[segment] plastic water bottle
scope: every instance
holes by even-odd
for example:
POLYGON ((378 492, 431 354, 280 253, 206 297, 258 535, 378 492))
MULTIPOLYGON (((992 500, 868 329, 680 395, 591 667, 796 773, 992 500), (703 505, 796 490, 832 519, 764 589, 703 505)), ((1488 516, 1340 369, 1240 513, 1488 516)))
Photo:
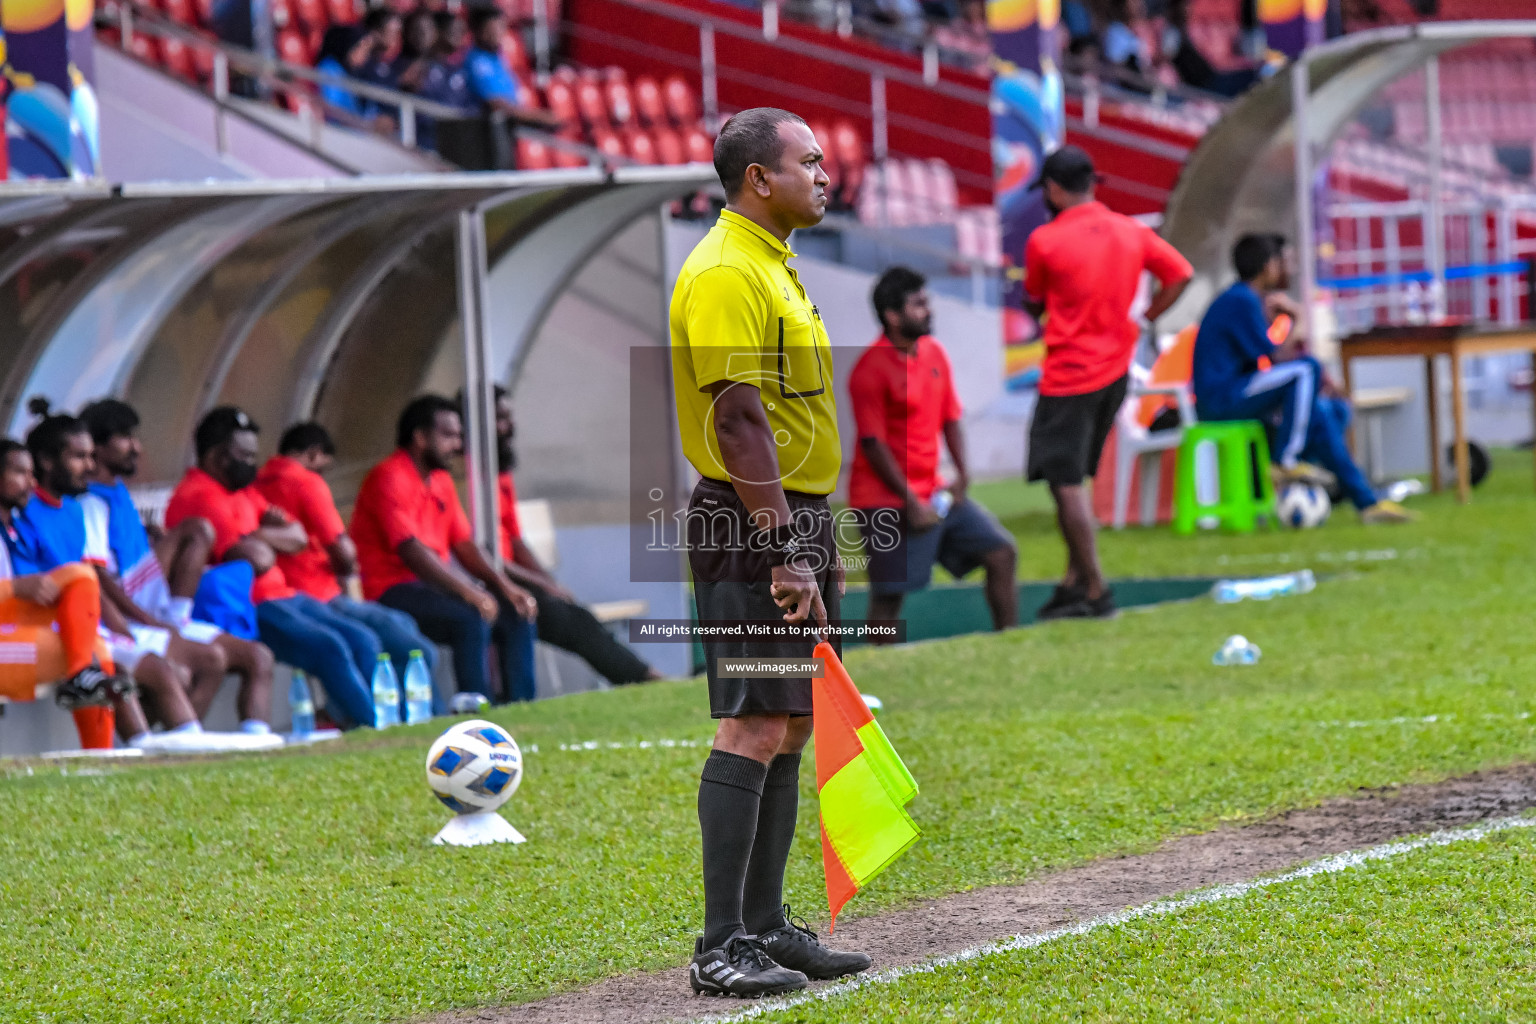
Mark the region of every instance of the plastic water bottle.
POLYGON ((427 721, 432 717, 433 688, 422 650, 413 649, 410 655, 404 679, 406 703, 406 724, 414 724, 427 721))
POLYGON ((1241 580, 1222 580, 1214 586, 1212 593, 1216 602, 1224 604, 1235 603, 1244 599, 1266 600, 1281 595, 1310 593, 1316 586, 1315 576, 1309 568, 1296 572, 1265 578, 1241 580))
POLYGON ((381 729, 401 724, 399 681, 388 654, 382 652, 378 657, 372 679, 371 687, 375 710, 374 728, 381 729))
POLYGON ((934 491, 929 502, 940 519, 944 519, 953 506, 954 502, 953 493, 946 488, 934 491))
POLYGON ((316 719, 313 699, 306 676, 296 669, 292 674, 288 697, 291 721, 290 730, 295 737, 305 737, 316 732, 316 719))
POLYGON ((1252 665, 1260 661, 1261 649, 1242 635, 1232 635, 1212 657, 1212 664, 1216 666, 1252 665))

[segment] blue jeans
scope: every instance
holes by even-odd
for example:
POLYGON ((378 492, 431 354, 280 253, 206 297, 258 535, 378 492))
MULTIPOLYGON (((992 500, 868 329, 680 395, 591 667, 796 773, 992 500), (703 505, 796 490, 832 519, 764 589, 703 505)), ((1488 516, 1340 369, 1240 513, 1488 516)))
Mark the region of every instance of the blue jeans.
POLYGON ((489 674, 488 657, 494 644, 497 654, 507 701, 529 701, 536 697, 534 647, 537 635, 534 623, 524 620, 499 597, 500 613, 494 623, 487 623, 473 606, 455 596, 417 580, 395 585, 380 596, 379 603, 409 614, 427 637, 452 648, 456 678, 460 692, 477 692, 489 698, 493 697, 489 674))
POLYGON ((257 603, 256 614, 260 640, 271 649, 276 659, 304 671, 319 680, 327 696, 327 712, 342 726, 373 725, 374 705, 368 680, 382 646, 371 630, 335 612, 325 604, 303 593, 291 597, 257 603))
POLYGON ((1223 401, 1201 400, 1196 411, 1201 420, 1258 420, 1271 430, 1273 441, 1272 457, 1284 467, 1304 458, 1322 466, 1337 477, 1345 494, 1361 510, 1377 502, 1376 495, 1344 444, 1344 429, 1348 421, 1348 404, 1320 397, 1318 391, 1323 375, 1317 360, 1306 357, 1281 363, 1248 377, 1236 394, 1223 401))
MULTIPOLYGON (((373 602, 357 601, 345 595, 339 595, 328 602, 328 608, 333 612, 362 625, 373 632, 383 650, 389 654, 402 685, 412 650, 420 650, 430 676, 434 677, 438 658, 437 646, 423 635, 412 618, 407 614, 373 602)), ((433 714, 446 714, 446 705, 433 687, 433 714)))

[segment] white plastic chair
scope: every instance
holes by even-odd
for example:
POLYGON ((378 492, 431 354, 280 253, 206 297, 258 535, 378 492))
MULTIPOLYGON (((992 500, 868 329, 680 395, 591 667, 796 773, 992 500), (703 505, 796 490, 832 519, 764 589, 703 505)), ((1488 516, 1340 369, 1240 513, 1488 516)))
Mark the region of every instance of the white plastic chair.
POLYGON ((1179 447, 1186 427, 1196 422, 1193 401, 1187 384, 1152 384, 1148 382, 1150 370, 1132 363, 1127 397, 1117 415, 1116 428, 1115 491, 1113 501, 1113 529, 1124 529, 1127 519, 1130 489, 1137 471, 1140 466, 1140 523, 1145 526, 1155 525, 1160 479, 1160 461, 1162 452, 1179 447), (1138 421, 1137 414, 1141 398, 1149 395, 1166 395, 1175 398, 1180 416, 1180 426, 1151 433, 1138 421))

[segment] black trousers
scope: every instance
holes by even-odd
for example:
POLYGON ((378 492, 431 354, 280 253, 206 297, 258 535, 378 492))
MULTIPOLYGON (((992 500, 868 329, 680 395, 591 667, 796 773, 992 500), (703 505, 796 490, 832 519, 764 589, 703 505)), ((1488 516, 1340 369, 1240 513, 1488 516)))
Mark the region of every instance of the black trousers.
POLYGON ((617 639, 582 605, 559 598, 533 584, 521 583, 535 597, 538 606, 537 625, 538 639, 582 657, 596 671, 615 686, 643 681, 651 668, 629 648, 617 639))

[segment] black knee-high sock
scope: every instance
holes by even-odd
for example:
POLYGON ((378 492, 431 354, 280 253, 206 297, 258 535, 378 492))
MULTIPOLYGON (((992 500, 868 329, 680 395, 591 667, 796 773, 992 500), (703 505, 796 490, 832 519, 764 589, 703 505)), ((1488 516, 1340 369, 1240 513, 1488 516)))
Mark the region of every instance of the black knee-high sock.
POLYGON ((786 924, 782 913, 784 873, 796 826, 799 794, 798 785, 801 753, 777 755, 769 766, 759 805, 756 832, 750 861, 747 867, 743 906, 743 922, 749 934, 762 934, 786 924))
POLYGON ((702 838, 705 906, 704 949, 714 949, 745 930, 743 923, 743 893, 759 817, 759 806, 769 766, 750 758, 718 750, 712 750, 702 771, 698 802, 698 809, 702 838))

